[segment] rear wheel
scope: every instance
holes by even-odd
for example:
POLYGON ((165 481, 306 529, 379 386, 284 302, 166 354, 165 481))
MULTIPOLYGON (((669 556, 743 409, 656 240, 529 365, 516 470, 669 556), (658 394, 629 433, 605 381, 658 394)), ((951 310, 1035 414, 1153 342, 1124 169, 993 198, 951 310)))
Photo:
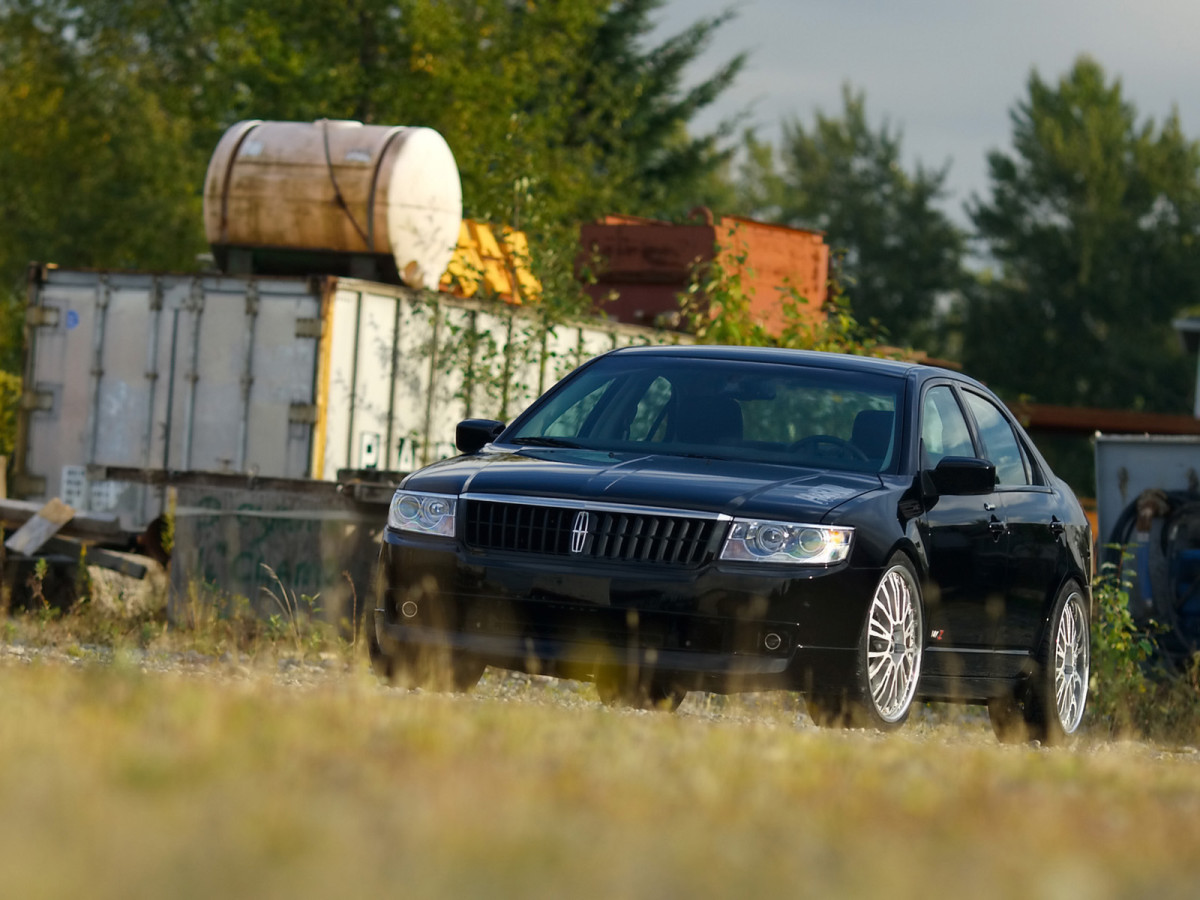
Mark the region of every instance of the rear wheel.
POLYGON ((843 695, 816 690, 806 701, 811 717, 816 724, 828 727, 857 726, 888 730, 899 727, 908 717, 920 678, 924 630, 921 592, 915 570, 907 556, 898 552, 891 559, 873 593, 859 641, 855 689, 843 695))
POLYGON ((1013 695, 996 698, 988 703, 989 717, 997 737, 1004 742, 1035 740, 1050 744, 1060 743, 1077 731, 1081 723, 1086 703, 1090 666, 1090 627, 1082 589, 1072 580, 1060 590, 1038 653, 1035 673, 1013 695))

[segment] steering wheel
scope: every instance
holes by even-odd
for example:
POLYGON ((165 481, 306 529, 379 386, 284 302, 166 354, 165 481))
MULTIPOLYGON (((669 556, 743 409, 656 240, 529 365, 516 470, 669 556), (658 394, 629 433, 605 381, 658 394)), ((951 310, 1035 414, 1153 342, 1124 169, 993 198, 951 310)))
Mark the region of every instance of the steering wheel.
POLYGON ((865 462, 869 462, 869 458, 859 447, 848 441, 832 435, 817 434, 809 436, 792 443, 788 451, 807 455, 806 451, 813 450, 816 457, 836 458, 840 456, 865 462), (816 448, 826 446, 834 448, 834 453, 823 452, 816 448))

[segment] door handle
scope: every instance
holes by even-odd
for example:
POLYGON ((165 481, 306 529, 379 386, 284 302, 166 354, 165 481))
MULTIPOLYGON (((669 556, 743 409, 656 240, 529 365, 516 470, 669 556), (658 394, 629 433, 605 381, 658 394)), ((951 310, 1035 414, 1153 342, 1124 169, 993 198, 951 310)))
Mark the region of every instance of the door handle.
POLYGON ((1051 533, 1057 537, 1062 535, 1065 530, 1065 524, 1055 516, 1053 516, 1049 525, 1051 533))
POLYGON ((985 511, 989 511, 990 512, 996 510, 996 505, 993 503, 985 502, 984 507, 985 511))
POLYGON ((989 531, 992 535, 994 540, 998 541, 1003 536, 1007 533, 1007 524, 996 517, 992 516, 988 526, 989 531))

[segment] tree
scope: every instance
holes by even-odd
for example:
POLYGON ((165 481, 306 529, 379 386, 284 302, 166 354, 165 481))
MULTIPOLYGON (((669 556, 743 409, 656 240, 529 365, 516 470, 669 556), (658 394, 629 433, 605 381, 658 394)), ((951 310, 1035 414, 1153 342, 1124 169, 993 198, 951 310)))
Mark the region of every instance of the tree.
POLYGON ((1150 119, 1139 124, 1134 106, 1124 99, 1119 78, 1109 82, 1099 63, 1082 56, 1055 86, 1033 72, 1028 80, 1028 96, 1012 109, 1013 150, 989 154, 990 199, 975 198, 967 210, 996 267, 970 291, 963 356, 970 369, 1010 396, 1027 395, 1040 402, 1177 411, 1187 409, 1190 374, 1170 325, 1172 315, 1200 298, 1200 266, 1195 249, 1200 221, 1200 146, 1184 137, 1174 112, 1159 127, 1150 119))
POLYGON ((524 183, 532 198, 521 214, 527 220, 544 210, 546 219, 579 221, 614 209, 635 214, 679 216, 691 209, 693 190, 728 157, 717 145, 729 129, 691 136, 688 123, 733 83, 745 60, 739 55, 693 86, 684 88, 683 76, 731 14, 702 19, 661 43, 647 47, 652 14, 664 0, 583 0, 573 3, 514 3, 509 0, 313 0, 299 16, 291 0, 175 0, 81 0, 81 33, 122 33, 147 49, 169 107, 193 121, 199 152, 208 154, 225 128, 242 118, 310 120, 323 117, 430 126, 442 132, 458 158, 469 215, 509 222, 524 183))
MULTIPOLYGON (((578 291, 573 278, 578 222, 611 211, 681 218, 727 155, 717 145, 728 129, 693 136, 687 126, 734 80, 743 62, 738 56, 690 88, 682 77, 730 14, 700 20, 678 35, 649 46, 650 16, 663 0, 584 0, 580 2, 516 3, 509 0, 313 0, 301 9, 288 0, 0 0, 5 79, 29 90, 15 119, 34 146, 16 152, 28 163, 27 196, 12 199, 38 221, 26 244, 35 257, 53 254, 64 264, 177 265, 200 248, 199 198, 205 166, 222 132, 241 118, 309 120, 326 117, 434 127, 442 132, 457 156, 467 215, 527 231, 547 295, 578 291), (79 158, 50 172, 32 164, 39 154, 67 154, 79 146, 79 158), (177 235, 187 221, 187 238, 168 242, 179 253, 164 254, 162 234, 177 235), (36 71, 37 78, 16 75, 11 60, 36 71), (143 186, 129 177, 140 170, 143 186)), ((6 244, 7 225, 0 221, 0 247, 6 244)))
POLYGON ((843 110, 840 116, 828 116, 818 110, 814 125, 807 129, 797 118, 784 123, 778 172, 769 146, 748 136, 741 180, 745 201, 755 213, 790 225, 816 227, 825 231, 832 250, 840 259, 840 277, 855 314, 862 320, 876 319, 896 341, 938 351, 944 346, 935 319, 936 302, 960 289, 963 236, 937 205, 944 196, 948 166, 933 171, 918 163, 914 171, 906 172, 901 163, 902 135, 885 121, 877 131, 867 123, 864 94, 843 88, 843 110))
POLYGON ((83 266, 166 268, 194 265, 195 254, 204 249, 198 188, 205 166, 188 153, 189 122, 169 115, 139 66, 135 47, 123 41, 84 40, 72 30, 74 12, 68 3, 32 2, 0 6, 0 118, 6 129, 0 145, 0 331, 0 368, 12 371, 19 369, 23 271, 31 260, 83 266))

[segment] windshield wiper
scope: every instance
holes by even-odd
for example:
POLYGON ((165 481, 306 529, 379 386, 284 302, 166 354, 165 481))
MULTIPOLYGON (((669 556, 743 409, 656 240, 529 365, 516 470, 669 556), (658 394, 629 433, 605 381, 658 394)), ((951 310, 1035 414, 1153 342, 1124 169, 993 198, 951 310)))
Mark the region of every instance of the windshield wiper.
POLYGON ((582 445, 577 443, 563 438, 548 436, 528 436, 513 439, 511 443, 522 445, 546 447, 555 447, 577 449, 582 449, 582 445))

